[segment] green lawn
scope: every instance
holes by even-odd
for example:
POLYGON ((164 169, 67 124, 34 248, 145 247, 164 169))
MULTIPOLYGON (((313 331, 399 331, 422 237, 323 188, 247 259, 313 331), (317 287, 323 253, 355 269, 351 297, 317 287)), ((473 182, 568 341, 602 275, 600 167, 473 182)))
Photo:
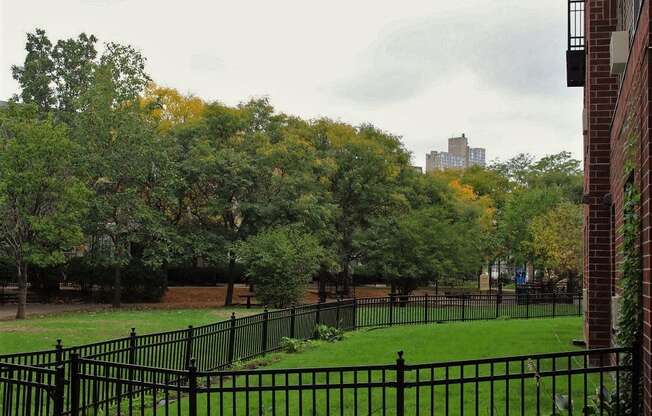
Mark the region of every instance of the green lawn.
POLYGON ((117 311, 111 310, 91 312, 72 312, 46 317, 32 317, 22 321, 0 321, 0 354, 34 351, 53 348, 58 338, 67 346, 77 345, 127 336, 132 326, 140 334, 180 329, 190 325, 197 326, 228 319, 233 311, 238 316, 260 312, 260 310, 239 308, 231 309, 214 309, 150 310, 133 310, 128 309, 117 311))
MULTIPOLYGON (((582 317, 560 317, 558 318, 512 319, 368 328, 345 334, 344 340, 335 343, 321 342, 312 343, 303 352, 295 354, 275 353, 261 359, 267 366, 263 369, 380 365, 395 364, 397 351, 403 351, 407 365, 416 364, 576 350, 571 341, 582 336, 582 317)), ((130 327, 136 327, 141 334, 181 328, 189 324, 199 325, 227 319, 232 310, 218 309, 214 310, 133 310, 72 313, 23 321, 0 322, 0 353, 35 350, 51 347, 61 337, 67 345, 80 344, 128 335, 130 327)), ((356 407, 361 414, 367 414, 370 404, 375 415, 385 400, 388 410, 394 406, 394 389, 387 388, 384 395, 381 388, 319 388, 313 398, 311 390, 303 392, 301 409, 304 414, 346 414, 353 414, 356 407)), ((480 383, 478 391, 478 414, 490 414, 490 388, 494 389, 494 414, 505 414, 506 392, 510 392, 510 413, 519 414, 522 405, 526 414, 536 414, 536 390, 539 389, 542 414, 551 414, 553 379, 544 377, 539 386, 533 378, 526 381, 511 380, 508 387, 504 380, 490 385, 486 380, 480 383), (520 388, 525 392, 525 401, 520 404, 520 388)), ((242 391, 236 394, 237 402, 233 413, 233 393, 201 392, 197 399, 198 414, 212 414, 222 406, 230 414, 257 414, 262 406, 264 414, 274 408, 277 414, 290 414, 299 414, 299 391, 281 389, 275 394, 242 391)), ((311 374, 273 375, 228 377, 200 376, 200 386, 231 385, 235 382, 238 387, 255 386, 365 382, 394 381, 395 373, 391 371, 336 372, 311 374)), ((449 414, 460 414, 460 402, 464 403, 465 413, 475 414, 475 383, 466 382, 462 389, 459 383, 450 385, 447 393, 445 386, 406 389, 406 414, 447 414, 445 397, 449 398, 449 414), (430 408, 433 396, 436 406, 430 408)), ((166 399, 160 390, 154 397, 149 394, 133 402, 139 407, 137 414, 163 414, 165 403, 169 403, 169 416, 187 413, 188 397, 178 399, 174 393, 166 399), (152 403, 159 403, 156 412, 150 407, 152 403), (140 409, 140 403, 149 403, 140 409)), ((571 391, 577 412, 583 385, 582 375, 556 377, 556 392, 567 395, 567 382, 572 382, 571 391)), ((519 367, 534 365, 524 362, 509 365, 509 373, 519 372, 519 367)), ((588 378, 589 394, 593 392, 598 382, 597 375, 588 378)), ((418 371, 421 380, 430 380, 431 369, 425 368, 418 371)), ((464 366, 465 377, 475 376, 475 366, 464 366)), ((416 371, 406 372, 406 382, 416 382, 416 371)), ((447 377, 443 369, 432 370, 437 380, 447 377)), ((495 374, 504 374, 507 369, 504 364, 494 367, 495 374)), ((461 368, 451 368, 448 377, 458 378, 461 368)), ((478 368, 479 376, 489 375, 489 366, 478 368)), ((541 362, 541 370, 551 370, 551 362, 541 362)), ((238 316, 258 310, 235 309, 238 316)), ((564 360, 556 363, 557 369, 567 368, 568 363, 564 360)))
POLYGON ((271 367, 333 366, 340 365, 383 364, 393 363, 396 359, 397 352, 402 350, 407 364, 470 359, 573 350, 578 348, 572 345, 572 339, 582 338, 582 319, 577 316, 551 319, 511 320, 500 320, 402 326, 365 329, 346 334, 343 342, 320 344, 319 348, 311 348, 299 354, 285 354, 282 359, 271 367))
MULTIPOLYGON (((577 350, 571 340, 582 337, 582 320, 578 316, 554 319, 501 320, 405 326, 377 329, 366 329, 346 334, 344 341, 332 343, 318 342, 299 354, 273 354, 266 369, 324 367, 391 364, 395 362, 397 351, 403 350, 407 365, 427 363, 577 350)), ((279 386, 303 384, 335 384, 331 389, 321 388, 313 396, 311 391, 303 391, 301 400, 298 391, 279 389, 276 394, 241 391, 235 394, 238 403, 233 407, 233 394, 216 392, 198 394, 198 414, 211 414, 221 408, 225 409, 225 414, 259 414, 260 409, 280 415, 299 414, 299 401, 304 414, 354 414, 356 408, 360 414, 378 413, 384 401, 389 414, 394 414, 394 389, 388 388, 384 394, 380 387, 367 388, 337 387, 337 383, 367 382, 394 381, 395 374, 391 369, 383 375, 382 371, 331 371, 328 375, 324 372, 285 375, 264 374, 260 379, 256 371, 250 376, 202 378, 200 385, 248 386, 279 386)), ((553 377, 544 376, 538 384, 535 379, 502 381, 495 382, 481 381, 478 386, 478 414, 490 414, 492 388, 494 414, 506 414, 505 403, 509 403, 510 413, 519 415, 522 407, 525 414, 536 414, 538 388, 540 414, 552 414, 553 392, 568 395, 568 382, 576 413, 583 404, 583 375, 569 376, 553 377)), ((462 402, 466 414, 475 414, 475 382, 466 382, 462 390, 459 383, 436 387, 424 386, 418 389, 414 388, 406 390, 406 414, 460 414, 462 402)), ((494 375, 527 371, 537 362, 525 361, 510 364, 508 370, 504 364, 495 364, 494 375)), ((187 413, 188 401, 184 397, 181 401, 173 400, 169 409, 170 415, 187 413)), ((587 391, 590 396, 599 384, 599 376, 592 375, 587 378, 587 391)), ((477 371, 480 376, 490 376, 490 365, 480 365, 477 371)), ((431 380, 431 369, 418 370, 420 380, 431 380)), ((448 378, 460 377, 461 366, 449 368, 448 378)), ((475 376, 475 365, 465 365, 463 370, 466 377, 475 376)), ((555 362, 556 370, 569 368, 565 357, 555 362)), ((541 360, 539 369, 543 371, 552 369, 551 360, 541 360)), ((447 376, 444 369, 434 370, 435 379, 442 380, 447 376)), ((406 373, 406 382, 416 382, 416 371, 406 373)), ((575 368, 583 366, 581 359, 574 359, 571 365, 575 368)), ((160 414, 166 409, 158 408, 160 414)), ((611 382, 605 379, 606 386, 611 382)))

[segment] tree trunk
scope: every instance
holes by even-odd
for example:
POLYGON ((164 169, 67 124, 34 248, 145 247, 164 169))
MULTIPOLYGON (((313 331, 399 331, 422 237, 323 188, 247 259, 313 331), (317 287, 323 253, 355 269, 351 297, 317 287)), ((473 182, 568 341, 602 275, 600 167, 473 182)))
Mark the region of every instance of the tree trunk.
POLYGON ((234 284, 235 276, 234 278, 235 270, 235 258, 232 252, 229 256, 228 279, 227 289, 225 299, 225 306, 230 306, 233 304, 234 284))
POLYGON ((17 268, 18 286, 18 306, 17 310, 16 319, 25 319, 26 315, 27 291, 27 269, 23 270, 23 268, 19 263, 17 268))
POLYGON ((353 253, 352 234, 347 230, 343 233, 342 250, 343 255, 341 263, 341 271, 339 274, 339 278, 342 285, 342 292, 345 297, 351 297, 351 285, 350 264, 353 258, 352 253, 353 253))
POLYGON ((328 277, 327 272, 322 265, 318 274, 318 289, 319 301, 321 302, 325 302, 327 297, 326 292, 327 279, 328 277))
POLYGON ((114 280, 113 295, 112 306, 115 308, 121 308, 121 269, 119 265, 115 265, 114 268, 114 280))
POLYGON ((351 279, 349 271, 349 268, 348 261, 345 266, 340 275, 341 276, 342 286, 342 294, 347 298, 351 296, 351 279))

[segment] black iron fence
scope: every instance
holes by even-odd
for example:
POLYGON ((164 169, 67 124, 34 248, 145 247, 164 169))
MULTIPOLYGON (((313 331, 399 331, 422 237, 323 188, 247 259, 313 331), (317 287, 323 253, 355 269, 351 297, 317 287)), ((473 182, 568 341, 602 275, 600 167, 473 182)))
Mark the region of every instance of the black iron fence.
POLYGON ((197 415, 398 415, 534 415, 589 414, 622 415, 626 410, 619 399, 625 387, 623 373, 633 369, 622 362, 629 349, 607 349, 439 363, 408 364, 400 352, 395 364, 323 368, 267 369, 206 372, 199 371, 192 365, 187 371, 171 370, 82 359, 76 360, 72 384, 75 391, 71 415, 124 414, 148 415, 152 414, 197 415))
MULTIPOLYGON (((227 378, 234 381, 239 378, 224 370, 236 361, 248 359, 280 348, 283 337, 303 339, 312 338, 316 325, 322 324, 348 330, 361 327, 503 318, 526 318, 582 315, 581 295, 552 293, 532 295, 528 294, 429 296, 392 296, 381 298, 350 299, 270 311, 202 326, 140 336, 133 330, 128 337, 66 348, 60 343, 52 350, 0 356, 2 372, 0 395, 0 415, 24 414, 29 387, 52 399, 46 407, 41 399, 33 410, 46 414, 75 413, 74 405, 79 404, 81 410, 105 406, 118 413, 125 402, 131 405, 139 394, 138 405, 155 414, 160 402, 150 397, 153 391, 164 390, 176 397, 187 394, 192 382, 188 372, 195 372, 202 380, 198 388, 209 384, 212 389, 222 388, 227 378), (84 380, 96 380, 95 384, 82 384, 84 380), (74 387, 76 382, 82 382, 78 391, 74 387), (171 383, 176 386, 176 390, 166 387, 171 383), (104 371, 87 371, 90 367, 104 371), (55 378, 60 372, 64 378, 55 378)), ((355 384, 363 381, 351 369, 353 379, 343 385, 354 393, 363 388, 355 384)), ((272 376, 272 387, 259 385, 255 391, 262 393, 274 388, 278 381, 272 376)), ((255 388, 254 378, 245 377, 244 385, 236 388, 255 388)), ((365 387, 374 388, 376 382, 369 378, 365 387)), ((329 388, 314 388, 330 397, 329 388)), ((287 379, 293 374, 290 370, 281 370, 287 379)), ((330 369, 320 376, 330 380, 330 369)), ((225 390, 209 390, 215 394, 225 394, 225 390)), ((304 383, 303 376, 298 377, 298 383, 304 383)), ((364 367, 365 371, 376 372, 372 368, 364 367)), ((302 390, 285 386, 290 390, 302 390)))

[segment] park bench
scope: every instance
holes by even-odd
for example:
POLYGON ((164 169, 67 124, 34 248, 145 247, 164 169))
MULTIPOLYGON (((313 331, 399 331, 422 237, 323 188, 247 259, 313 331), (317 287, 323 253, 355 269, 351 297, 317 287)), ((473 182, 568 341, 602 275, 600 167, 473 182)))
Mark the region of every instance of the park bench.
POLYGON ((239 295, 240 298, 246 299, 246 308, 249 309, 250 309, 252 305, 255 305, 251 302, 252 298, 255 298, 255 294, 251 293, 247 293, 245 294, 239 295))

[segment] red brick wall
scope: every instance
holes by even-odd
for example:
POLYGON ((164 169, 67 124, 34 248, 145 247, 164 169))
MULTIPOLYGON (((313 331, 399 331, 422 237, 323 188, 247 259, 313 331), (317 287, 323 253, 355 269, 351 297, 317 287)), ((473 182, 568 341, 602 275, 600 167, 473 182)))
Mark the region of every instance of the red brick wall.
POLYGON ((631 48, 627 70, 623 79, 611 131, 612 152, 611 190, 616 206, 616 228, 622 223, 622 194, 626 178, 623 177, 623 164, 625 159, 626 145, 628 141, 634 143, 635 174, 634 179, 641 193, 641 244, 643 259, 644 333, 642 361, 641 365, 646 382, 644 386, 645 392, 645 415, 652 415, 652 343, 650 305, 650 285, 652 273, 651 263, 652 245, 651 189, 650 164, 650 72, 649 59, 650 33, 649 29, 650 17, 649 1, 646 1, 631 48))
MULTIPOLYGON (((585 103, 589 116, 589 128, 585 139, 586 147, 585 167, 587 173, 585 193, 603 192, 602 183, 605 164, 603 159, 604 155, 605 131, 609 148, 609 189, 615 214, 611 233, 615 233, 615 247, 611 247, 611 254, 615 256, 616 270, 612 270, 618 279, 619 249, 623 239, 619 230, 622 224, 623 192, 626 180, 623 165, 626 158, 626 143, 633 141, 635 146, 630 157, 634 156, 635 168, 634 180, 641 193, 641 245, 643 257, 644 332, 642 362, 637 364, 641 366, 646 381, 643 386, 645 391, 644 399, 645 415, 652 415, 652 293, 652 216, 650 199, 652 195, 650 168, 650 99, 652 92, 650 82, 651 69, 649 65, 650 27, 651 16, 649 0, 645 1, 632 46, 626 72, 621 82, 609 75, 609 46, 610 32, 616 29, 615 3, 621 0, 588 0, 587 5, 587 81, 585 91, 585 103)), ((608 213, 596 205, 598 201, 592 196, 589 200, 586 239, 588 246, 585 282, 589 291, 588 308, 585 327, 585 334, 590 347, 607 346, 610 342, 606 327, 610 324, 606 270, 601 271, 603 264, 603 238, 602 227, 609 217, 608 213)))
POLYGON ((605 195, 610 192, 610 128, 617 99, 618 79, 610 75, 609 52, 610 35, 617 27, 616 0, 587 0, 585 10, 587 67, 584 100, 588 124, 584 138, 585 250, 584 274, 585 300, 585 338, 590 348, 605 347, 611 344, 610 306, 611 298, 611 260, 610 205, 605 203, 605 195))

